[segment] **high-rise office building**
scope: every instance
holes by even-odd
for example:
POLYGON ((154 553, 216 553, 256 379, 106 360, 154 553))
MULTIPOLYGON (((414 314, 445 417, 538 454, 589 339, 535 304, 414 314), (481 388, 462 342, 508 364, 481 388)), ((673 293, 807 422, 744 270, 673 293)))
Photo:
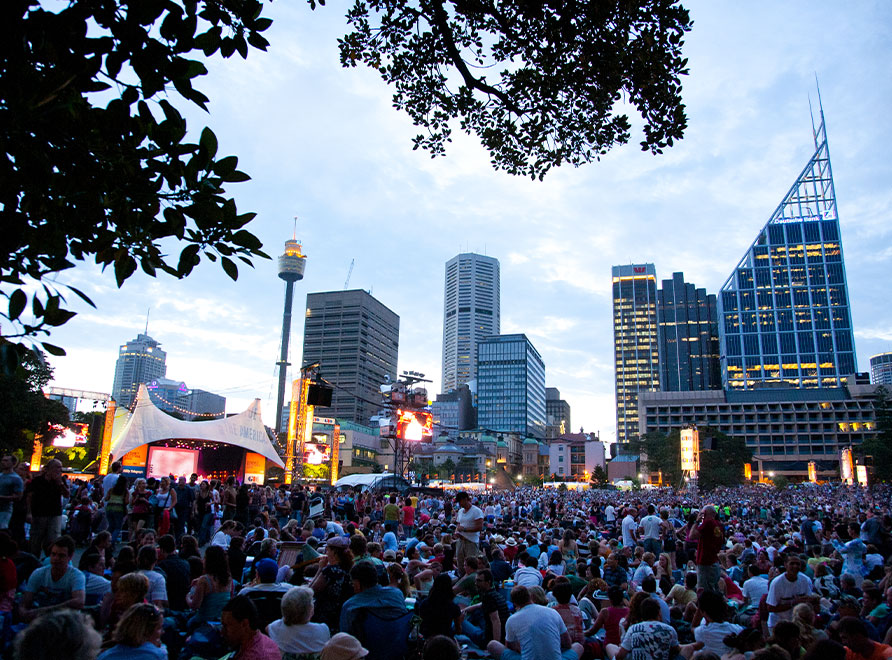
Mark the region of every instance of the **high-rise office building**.
POLYGON ((306 365, 318 362, 321 376, 335 385, 331 408, 320 408, 319 413, 327 417, 341 418, 368 425, 370 418, 380 410, 376 402, 381 400, 379 387, 389 377, 392 381, 396 380, 399 339, 399 316, 362 289, 307 294, 302 363, 306 365))
POLYGON ((112 395, 118 407, 130 407, 136 398, 140 384, 146 383, 159 378, 163 378, 166 374, 166 352, 161 349, 158 342, 146 334, 140 333, 136 339, 129 341, 120 347, 119 354, 116 364, 112 395))
POLYGON ((571 415, 569 403, 561 398, 560 392, 558 388, 546 387, 546 439, 554 439, 566 434, 571 433, 571 415))
POLYGON ((447 261, 445 270, 442 392, 448 392, 476 378, 477 347, 482 338, 500 334, 500 271, 498 259, 473 253, 462 253, 447 261))
POLYGON ((690 283, 685 282, 683 273, 673 273, 672 279, 662 281, 662 287, 658 292, 658 305, 657 309, 659 329, 660 379, 662 391, 696 391, 721 389, 721 376, 716 305, 716 296, 690 283))
POLYGON ((638 437, 638 395, 640 391, 660 389, 656 274, 654 264, 619 265, 612 268, 616 406, 616 437, 618 443, 626 443, 638 437))
POLYGON ((524 334, 494 335, 478 342, 477 373, 478 426, 482 429, 498 433, 516 433, 524 437, 544 438, 546 417, 545 402, 545 365, 539 353, 524 334))
POLYGON ((799 388, 840 387, 845 376, 855 373, 857 365, 836 201, 823 115, 821 111, 820 124, 814 134, 816 151, 722 288, 719 297, 720 350, 723 362, 723 384, 727 389, 748 390, 766 383, 782 383, 799 388))
POLYGON ((870 383, 880 385, 892 386, 892 352, 886 352, 875 355, 870 358, 870 383))

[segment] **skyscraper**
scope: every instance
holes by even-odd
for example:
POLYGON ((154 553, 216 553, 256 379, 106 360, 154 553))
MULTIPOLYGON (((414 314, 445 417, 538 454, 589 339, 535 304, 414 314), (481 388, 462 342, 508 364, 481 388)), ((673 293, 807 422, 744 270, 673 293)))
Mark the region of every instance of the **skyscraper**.
POLYGON ((159 378, 163 378, 166 374, 166 353, 159 348, 160 344, 146 334, 140 333, 137 338, 128 342, 119 348, 119 356, 116 363, 112 396, 118 406, 129 408, 135 400, 138 392, 139 385, 159 378))
POLYGON ((473 253, 462 253, 447 261, 445 270, 442 392, 448 392, 474 379, 477 374, 477 347, 482 338, 500 334, 500 272, 498 259, 473 253))
POLYGON ((612 267, 616 404, 617 417, 616 426, 617 443, 626 443, 638 436, 638 393, 643 390, 658 390, 660 386, 656 275, 654 264, 620 265, 612 267))
POLYGON ((843 377, 856 372, 856 358, 835 194, 823 114, 821 110, 819 127, 814 133, 816 151, 722 288, 718 301, 720 330, 720 350, 723 362, 723 384, 727 389, 746 390, 764 383, 782 383, 801 388, 839 387, 843 377))
POLYGON ((571 412, 569 403, 561 398, 560 392, 558 388, 546 387, 546 439, 552 439, 557 438, 564 434, 571 433, 571 412))
POLYGON ((684 281, 683 273, 673 273, 672 280, 662 280, 662 287, 658 293, 658 307, 660 371, 660 381, 663 391, 698 391, 722 388, 718 344, 718 328, 715 295, 684 281))
POLYGON ((524 334, 491 336, 478 342, 477 372, 478 424, 480 428, 494 432, 506 433, 513 432, 525 437, 544 438, 546 417, 545 404, 545 365, 539 353, 524 334))
POLYGON ((892 386, 892 351, 875 355, 870 358, 870 383, 878 385, 892 386))
POLYGON ((320 414, 368 425, 370 417, 378 412, 379 406, 375 403, 381 399, 379 387, 388 378, 396 380, 399 339, 399 316, 362 289, 307 294, 302 364, 306 365, 318 362, 321 376, 338 387, 334 389, 331 408, 320 408, 320 414))

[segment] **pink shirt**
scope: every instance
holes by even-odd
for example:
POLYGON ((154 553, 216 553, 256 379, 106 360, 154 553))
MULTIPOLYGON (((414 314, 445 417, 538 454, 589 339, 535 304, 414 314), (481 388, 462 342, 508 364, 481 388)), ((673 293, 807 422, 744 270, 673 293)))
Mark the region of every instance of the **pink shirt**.
POLYGON ((281 652, 275 642, 266 635, 259 631, 256 631, 255 636, 244 650, 240 651, 234 656, 234 660, 281 660, 281 652))

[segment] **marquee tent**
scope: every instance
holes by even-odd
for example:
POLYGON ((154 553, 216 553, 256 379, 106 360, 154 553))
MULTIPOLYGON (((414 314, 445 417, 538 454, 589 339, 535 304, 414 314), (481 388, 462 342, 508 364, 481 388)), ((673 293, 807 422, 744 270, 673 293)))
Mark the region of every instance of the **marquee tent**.
POLYGON ((115 459, 119 459, 132 450, 153 442, 170 439, 187 439, 211 441, 236 446, 261 455, 279 467, 285 466, 272 444, 260 414, 260 399, 255 399, 248 409, 239 414, 216 420, 192 422, 179 420, 163 412, 152 403, 146 386, 141 383, 133 413, 120 434, 113 439, 110 452, 115 459))

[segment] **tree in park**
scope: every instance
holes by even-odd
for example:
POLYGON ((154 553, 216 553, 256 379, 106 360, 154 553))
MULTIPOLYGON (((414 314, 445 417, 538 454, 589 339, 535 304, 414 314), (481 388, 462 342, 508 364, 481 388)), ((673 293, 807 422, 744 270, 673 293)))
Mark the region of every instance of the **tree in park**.
MULTIPOLYGON (((91 261, 112 271, 119 287, 137 270, 185 278, 204 258, 218 263, 232 280, 238 277, 238 266, 266 256, 258 239, 245 228, 255 214, 239 210, 228 186, 248 179, 235 156, 220 156, 216 135, 205 127, 194 141, 179 108, 190 102, 206 109, 209 99, 192 84, 208 71, 203 63, 268 48, 263 33, 272 25, 260 0, 81 0, 61 4, 46 0, 9 0, 0 5, 4 36, 0 44, 0 135, 5 155, 0 164, 0 211, 5 249, 0 255, 0 292, 6 298, 2 366, 12 370, 20 354, 9 343, 40 340, 74 315, 65 305, 71 293, 92 304, 88 297, 57 276, 79 262, 91 261)), ((641 148, 658 154, 683 136, 686 122, 679 77, 688 72, 680 51, 691 22, 687 10, 672 0, 632 0, 584 3, 505 0, 358 0, 347 12, 348 33, 340 41, 340 59, 345 68, 362 64, 375 69, 394 90, 394 103, 422 129, 413 146, 443 155, 454 123, 480 140, 497 169, 541 179, 553 166, 588 163, 631 138, 631 123, 625 112, 634 109, 643 120, 641 148)), ((43 349, 57 356, 65 351, 44 341, 43 349)), ((314 10, 323 0, 307 0, 314 10)))
MULTIPOLYGON (((709 491, 717 486, 740 484, 744 478, 744 464, 751 461, 752 451, 747 447, 743 438, 729 436, 717 430, 706 427, 698 427, 701 444, 698 486, 709 491), (716 450, 703 450, 706 438, 714 438, 718 444, 716 450)), ((680 429, 673 429, 667 434, 652 432, 646 434, 633 443, 633 450, 644 456, 642 468, 647 472, 662 472, 663 484, 679 487, 682 481, 680 442, 680 429)))
POLYGON ((869 465, 873 466, 873 478, 882 481, 892 481, 892 393, 886 386, 878 386, 874 395, 874 406, 877 435, 869 437, 859 448, 858 453, 867 459, 869 465))
POLYGON ((35 438, 40 438, 47 446, 59 434, 55 427, 66 424, 69 420, 68 410, 61 402, 46 398, 41 389, 52 379, 52 369, 34 352, 26 351, 20 356, 17 370, 11 373, 0 373, 0 438, 0 448, 5 452, 21 451, 23 456, 30 456, 35 438))

